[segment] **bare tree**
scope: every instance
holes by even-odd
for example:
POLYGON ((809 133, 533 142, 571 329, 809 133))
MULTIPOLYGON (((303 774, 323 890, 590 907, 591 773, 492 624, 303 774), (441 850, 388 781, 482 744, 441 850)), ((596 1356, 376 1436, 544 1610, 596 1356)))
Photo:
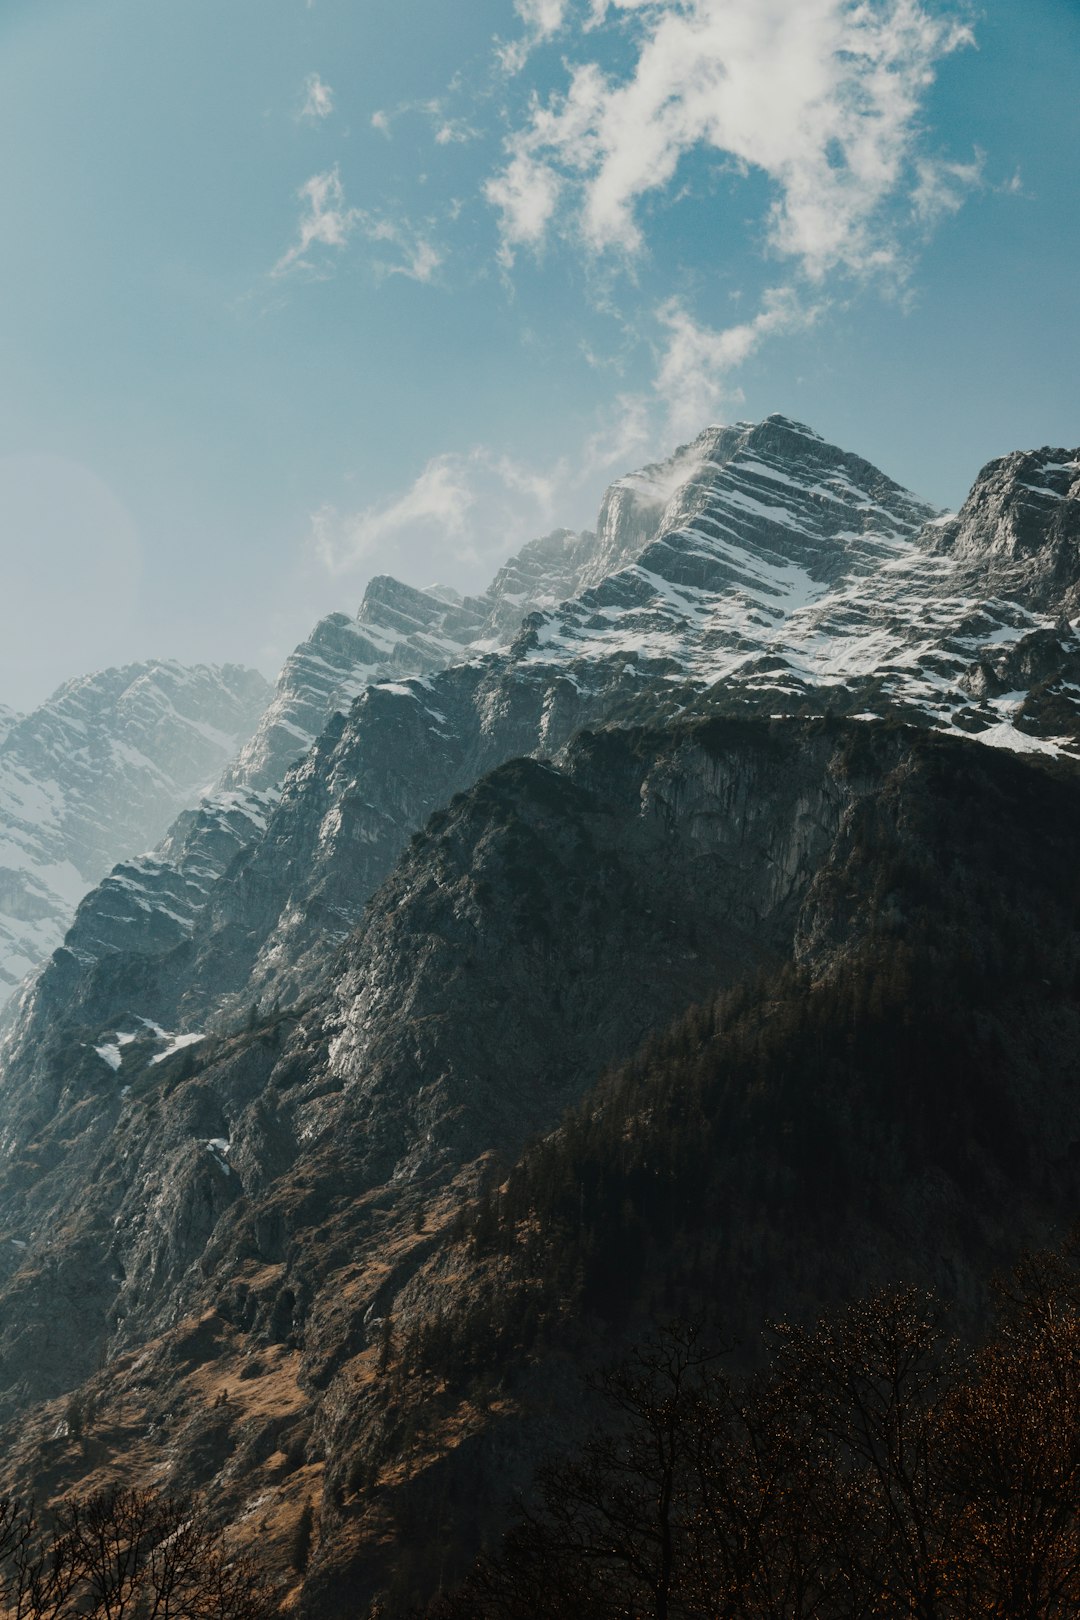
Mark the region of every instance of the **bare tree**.
POLYGON ((275 1602, 249 1559, 231 1555, 221 1532, 212 1527, 198 1503, 176 1500, 150 1490, 118 1489, 84 1500, 70 1499, 60 1506, 48 1531, 41 1526, 31 1506, 0 1502, 0 1612, 5 1620, 187 1620, 268 1620, 276 1610, 275 1602))
POLYGON ((1070 1251, 1026 1260, 1005 1300, 995 1334, 978 1352, 963 1354, 946 1332, 936 1300, 909 1288, 882 1293, 806 1329, 782 1325, 773 1330, 774 1357, 766 1372, 737 1384, 723 1376, 693 1330, 672 1330, 604 1374, 599 1383, 614 1420, 573 1455, 540 1470, 537 1504, 521 1513, 498 1556, 482 1558, 458 1594, 428 1612, 447 1620, 833 1620, 1067 1620, 1080 1614, 1080 1266, 1070 1251))

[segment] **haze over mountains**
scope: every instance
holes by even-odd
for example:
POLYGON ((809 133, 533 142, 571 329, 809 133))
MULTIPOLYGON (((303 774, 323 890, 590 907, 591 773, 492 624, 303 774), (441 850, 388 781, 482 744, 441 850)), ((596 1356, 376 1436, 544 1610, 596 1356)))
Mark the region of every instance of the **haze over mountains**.
POLYGON ((18 1469, 58 1490, 125 1465, 201 1489, 271 1555, 306 1616, 346 1616, 342 1582, 374 1603, 429 1597, 440 1556, 460 1567, 543 1446, 570 1356, 652 1305, 663 1273, 696 1298, 709 1280, 740 1314, 814 1304, 895 1263, 955 1284, 974 1311, 981 1267, 1068 1218, 1080 1173, 1076 935, 1080 722, 1080 450, 1021 451, 988 464, 958 515, 945 515, 801 424, 779 416, 717 429, 610 488, 593 531, 535 540, 476 598, 375 579, 356 618, 332 614, 289 659, 268 705, 254 676, 153 666, 104 701, 100 677, 66 689, 0 745, 29 830, 11 869, 27 894, 65 859, 81 875, 141 821, 189 802, 152 854, 127 855, 80 902, 70 930, 11 1012, 0 1056, 0 1405, 18 1469), (588 1098, 590 1168, 565 1228, 566 1266, 545 1248, 525 1143, 539 1135, 564 1167, 585 1150, 563 1113, 588 1098), (70 775, 31 848, 31 788, 76 765, 73 723, 92 720, 102 769, 85 789, 70 775), (469 1201, 524 1176, 521 1226, 496 1244, 469 1201), (300 1593, 284 1554, 299 1513, 317 1502, 320 1546, 300 1593), (103 824, 101 781, 134 759, 124 822, 103 824), (908 1065, 872 1084, 860 1058, 867 1033, 908 1065), (62 1415, 75 1395, 99 1414, 90 1450, 62 1415), (742 986, 740 1011, 696 1025, 690 1011, 742 986), (705 1162, 676 1124, 691 1090, 705 1162), (450 1555, 427 1520, 433 1502, 454 1528, 450 1555), (663 1191, 701 1187, 701 1207, 663 1191), (379 1387, 390 1364, 414 1381, 379 1387))
POLYGON ((121 856, 156 843, 176 815, 217 777, 252 731, 270 694, 258 673, 235 666, 185 668, 173 662, 149 662, 67 681, 45 704, 27 716, 0 713, 0 1006, 20 980, 61 941, 80 898, 121 856))

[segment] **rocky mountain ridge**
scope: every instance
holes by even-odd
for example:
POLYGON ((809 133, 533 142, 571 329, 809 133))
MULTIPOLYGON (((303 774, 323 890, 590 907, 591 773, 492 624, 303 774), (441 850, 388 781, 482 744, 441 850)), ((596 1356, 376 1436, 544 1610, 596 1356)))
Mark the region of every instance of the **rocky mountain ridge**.
POLYGON ((223 779, 226 788, 273 788, 316 740, 334 714, 345 713, 369 685, 437 671, 470 655, 482 655, 510 645, 528 614, 552 609, 633 557, 647 543, 657 525, 679 463, 677 457, 617 481, 606 495, 595 531, 556 530, 532 541, 500 567, 485 593, 464 596, 445 584, 419 589, 384 574, 370 580, 355 620, 339 612, 322 620, 285 663, 276 692, 257 731, 223 779))
MULTIPOLYGON (((111 764, 96 784, 84 773, 77 786, 64 780, 82 749, 88 709, 93 748, 101 758, 144 746, 137 726, 152 717, 151 683, 161 683, 162 720, 184 677, 181 667, 158 663, 71 680, 29 718, 0 707, 0 750, 11 736, 11 752, 0 754, 0 817, 8 811, 8 864, 0 864, 0 995, 2 999, 61 942, 79 901, 121 856, 124 865, 105 882, 100 931, 114 941, 125 933, 174 942, 232 856, 264 830, 266 815, 288 769, 303 757, 335 714, 344 713, 369 684, 442 668, 473 650, 487 651, 510 642, 526 612, 556 604, 597 567, 597 535, 559 530, 532 542, 500 569, 487 592, 464 598, 447 586, 419 590, 385 575, 371 580, 356 618, 338 612, 323 619, 287 660, 272 695, 256 675, 235 717, 219 714, 216 738, 210 684, 182 701, 183 720, 196 724, 198 703, 207 705, 202 753, 181 733, 167 738, 164 722, 149 747, 148 762, 166 774, 153 790, 137 776, 146 769, 129 757, 130 783, 111 764), (114 834, 109 830, 111 784, 115 780, 119 819, 114 834), (47 826, 61 822, 66 830, 36 848, 47 826), (171 789, 166 778, 173 759, 180 761, 179 779, 171 789), (149 794, 153 805, 140 817, 132 807, 149 794), (136 852, 160 843, 147 857, 136 852), (161 838, 180 809, 185 812, 161 838)), ((600 540, 604 558, 628 554, 648 523, 640 515, 656 503, 647 478, 633 480, 634 490, 607 502, 600 540)), ((243 672, 198 670, 193 677, 236 681, 243 672)))
MULTIPOLYGON (((236 803, 245 777, 266 779, 277 706, 234 772, 220 862, 207 868, 205 826, 221 819, 210 804, 192 833, 180 828, 166 857, 126 869, 81 911, 75 930, 82 962, 116 949, 118 925, 134 939, 153 919, 161 942, 188 941, 182 972, 159 963, 161 988, 138 1011, 166 1027, 201 1027, 222 1001, 302 995, 352 928, 408 836, 441 803, 499 762, 516 754, 555 753, 580 728, 634 715, 695 712, 899 714, 1023 751, 1069 752, 1079 736, 1080 646, 1065 617, 1074 587, 1056 585, 1080 526, 1075 453, 1043 452, 991 464, 956 519, 943 519, 868 464, 781 417, 709 431, 666 464, 612 486, 595 535, 563 541, 582 581, 611 563, 615 569, 559 607, 531 613, 508 650, 474 651, 442 669, 365 686, 347 716, 337 713, 309 754, 293 770, 275 807, 263 799, 245 825, 236 803), (1008 539, 1034 497, 1011 486, 1041 488, 1046 483, 1049 526, 1018 565, 1008 539), (979 551, 980 512, 996 514, 979 551), (197 877, 184 876, 190 834, 197 877)), ((348 654, 382 636, 384 654, 434 658, 431 626, 444 624, 445 603, 378 581, 361 625, 333 624, 348 654)), ((96 1016, 118 1017, 124 1009, 88 990, 96 1016)), ((299 690, 287 666, 280 690, 287 705, 299 690)))

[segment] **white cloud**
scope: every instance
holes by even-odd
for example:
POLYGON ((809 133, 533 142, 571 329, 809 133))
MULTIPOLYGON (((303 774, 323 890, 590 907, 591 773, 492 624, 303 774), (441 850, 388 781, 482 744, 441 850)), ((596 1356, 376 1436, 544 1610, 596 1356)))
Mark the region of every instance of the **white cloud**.
MULTIPOLYGON (((466 143, 478 138, 479 132, 465 117, 452 115, 447 109, 445 97, 405 100, 390 108, 379 109, 371 115, 370 126, 388 138, 392 137, 394 123, 411 115, 420 114, 430 123, 436 145, 445 146, 466 143)), ((460 85, 455 82, 451 87, 452 92, 460 91, 460 85)))
POLYGON ((568 0, 515 0, 514 9, 530 31, 538 38, 548 38, 556 34, 562 28, 568 7, 568 0))
POLYGON ((584 442, 579 463, 568 481, 572 489, 595 490, 598 478, 605 483, 633 468, 658 450, 657 428, 650 402, 641 394, 625 393, 618 396, 611 408, 584 442))
POLYGON ((472 589, 485 587, 495 569, 529 540, 563 526, 592 522, 609 482, 670 450, 670 427, 655 399, 634 392, 619 396, 598 419, 573 456, 560 456, 547 465, 531 464, 483 445, 461 453, 446 453, 429 459, 409 489, 351 513, 326 504, 311 516, 311 542, 324 567, 338 579, 354 575, 358 588, 371 573, 385 568, 419 585, 444 576, 451 567, 455 583, 472 589))
POLYGON ((975 159, 969 164, 947 161, 937 158, 918 159, 916 166, 918 181, 912 194, 912 206, 915 217, 924 227, 931 228, 943 218, 960 210, 971 191, 983 185, 983 153, 977 153, 975 159))
POLYGON ((298 195, 303 205, 295 242, 276 263, 271 273, 276 279, 295 272, 319 273, 319 264, 311 255, 314 248, 341 249, 346 245, 362 218, 360 211, 346 206, 343 187, 337 166, 329 170, 311 177, 299 190, 298 195))
POLYGON ((677 439, 696 435, 703 427, 742 400, 742 393, 730 383, 730 374, 748 359, 767 338, 811 326, 821 313, 820 305, 804 306, 792 288, 782 287, 766 291, 761 310, 752 319, 717 331, 697 323, 677 298, 668 300, 657 310, 657 318, 667 333, 654 382, 654 390, 665 408, 667 431, 677 439))
POLYGON ((334 91, 323 81, 318 73, 314 72, 308 75, 304 85, 304 99, 299 116, 312 121, 320 121, 331 115, 334 105, 334 91))
POLYGON ((508 137, 506 167, 487 185, 488 200, 499 209, 504 261, 519 247, 541 245, 554 218, 560 190, 575 200, 574 226, 588 250, 636 252, 643 246, 637 208, 644 197, 669 185, 683 156, 696 148, 715 151, 770 177, 776 193, 766 226, 769 245, 816 280, 837 267, 861 274, 902 269, 901 254, 887 206, 910 188, 920 140, 920 109, 939 60, 972 38, 966 25, 910 0, 593 0, 592 25, 636 12, 636 60, 626 77, 610 77, 595 61, 575 65, 566 92, 532 104, 526 124, 508 137))
POLYGON ((547 472, 526 466, 510 456, 481 447, 466 453, 446 453, 428 461, 408 491, 350 514, 327 504, 311 517, 312 544, 324 565, 333 575, 368 574, 374 568, 388 567, 419 583, 438 576, 452 563, 460 576, 473 569, 475 584, 486 583, 489 572, 524 542, 553 527, 552 511, 565 469, 561 465, 547 472))
POLYGON ((521 246, 540 247, 557 207, 562 181, 553 168, 536 160, 524 152, 518 152, 501 173, 487 182, 484 191, 487 200, 500 211, 502 222, 502 239, 499 254, 500 262, 509 267, 514 262, 514 249, 521 246))
POLYGON ((441 253, 425 238, 408 225, 362 214, 362 228, 366 237, 372 242, 388 244, 399 250, 401 258, 391 262, 377 260, 374 267, 379 275, 401 275, 419 282, 430 282, 443 262, 441 253))
POLYGON ((435 139, 437 145, 463 144, 477 138, 478 131, 465 120, 460 118, 446 118, 436 122, 435 139))
POLYGON ((475 501, 467 476, 467 464, 457 457, 445 455, 430 460, 409 490, 395 500, 370 506, 350 516, 343 516, 332 506, 321 507, 312 517, 312 535, 317 552, 328 569, 335 574, 349 571, 381 551, 426 542, 457 547, 465 533, 466 519, 475 501))
POLYGON ((562 31, 569 9, 569 0, 514 0, 514 10, 525 26, 526 32, 520 39, 499 44, 496 54, 499 64, 505 72, 512 75, 520 72, 535 47, 551 39, 562 31))
POLYGON ((442 255, 422 234, 406 222, 396 222, 347 205, 339 171, 335 168, 310 178, 298 192, 303 207, 295 241, 274 266, 270 274, 277 280, 292 274, 326 277, 330 272, 328 257, 318 249, 343 250, 357 233, 370 242, 393 246, 401 256, 389 262, 378 257, 372 264, 376 273, 383 276, 401 275, 419 282, 430 283, 442 262, 442 255))

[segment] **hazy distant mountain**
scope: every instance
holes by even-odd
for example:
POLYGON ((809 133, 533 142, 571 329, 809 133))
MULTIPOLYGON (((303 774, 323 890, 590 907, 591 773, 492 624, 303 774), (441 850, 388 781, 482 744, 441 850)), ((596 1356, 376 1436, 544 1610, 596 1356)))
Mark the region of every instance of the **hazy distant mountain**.
POLYGON ((258 674, 236 666, 187 668, 172 662, 150 662, 112 669, 65 683, 47 702, 25 717, 0 711, 0 1005, 17 983, 60 943, 81 897, 123 854, 155 844, 181 809, 209 786, 253 729, 270 693, 258 674))

